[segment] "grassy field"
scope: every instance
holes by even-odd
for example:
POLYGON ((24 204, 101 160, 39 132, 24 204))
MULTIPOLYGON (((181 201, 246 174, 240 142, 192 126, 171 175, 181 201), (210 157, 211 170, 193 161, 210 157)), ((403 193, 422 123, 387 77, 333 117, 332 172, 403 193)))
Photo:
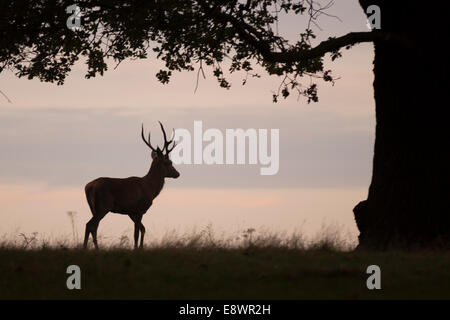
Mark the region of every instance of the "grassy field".
POLYGON ((63 248, 38 248, 27 250, 11 247, 0 248, 0 299, 224 299, 403 299, 407 298, 450 299, 450 252, 338 252, 323 247, 306 249, 277 246, 260 246, 251 244, 245 247, 236 248, 211 246, 180 246, 154 247, 144 250, 134 250, 114 248, 99 251, 63 248), (368 290, 366 286, 366 267, 373 264, 380 265, 382 290, 368 290), (66 268, 73 263, 81 268, 81 290, 67 290, 66 285, 66 268))

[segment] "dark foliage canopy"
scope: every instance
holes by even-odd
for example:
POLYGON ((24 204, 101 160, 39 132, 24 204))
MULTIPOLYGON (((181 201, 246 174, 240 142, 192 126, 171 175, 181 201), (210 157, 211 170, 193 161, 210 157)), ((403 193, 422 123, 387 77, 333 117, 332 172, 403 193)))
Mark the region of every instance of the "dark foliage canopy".
POLYGON ((0 0, 0 72, 9 69, 19 77, 38 78, 42 81, 62 84, 77 60, 87 61, 87 79, 103 73, 108 69, 107 61, 112 59, 117 65, 125 59, 145 59, 152 52, 165 63, 165 68, 155 75, 161 83, 168 83, 174 71, 195 71, 204 76, 204 66, 211 70, 221 87, 231 88, 224 73, 244 72, 243 84, 251 77, 260 77, 254 70, 255 64, 263 67, 269 75, 279 75, 282 82, 272 98, 276 102, 280 95, 285 98, 293 91, 306 97, 309 102, 318 100, 316 80, 334 81, 330 70, 324 70, 323 58, 326 53, 330 53, 333 60, 341 55, 339 50, 361 42, 372 41, 386 36, 378 32, 362 32, 350 33, 338 38, 330 38, 316 46, 312 44, 314 37, 313 26, 320 15, 326 14, 332 2, 325 6, 311 0, 216 1, 212 0, 125 0, 79 0, 76 4, 81 8, 81 29, 73 31, 66 26, 70 14, 66 10, 74 1, 59 0, 43 1, 38 0, 22 1, 0 0), (308 22, 308 28, 301 33, 294 44, 279 35, 276 28, 279 18, 283 14, 303 15, 308 22), (310 78, 306 85, 299 80, 305 76, 310 78), (228 70, 222 69, 225 64, 228 70))

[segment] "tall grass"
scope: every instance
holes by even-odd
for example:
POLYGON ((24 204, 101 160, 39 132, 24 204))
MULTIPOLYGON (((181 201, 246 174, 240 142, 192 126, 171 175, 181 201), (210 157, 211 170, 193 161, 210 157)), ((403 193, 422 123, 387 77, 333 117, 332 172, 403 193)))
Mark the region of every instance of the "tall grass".
MULTIPOLYGON (((336 251, 349 251, 354 249, 355 245, 350 236, 343 234, 337 226, 323 226, 321 230, 311 237, 306 237, 303 232, 297 231, 289 233, 272 231, 266 228, 257 229, 253 228, 247 228, 231 234, 219 233, 209 224, 203 228, 184 232, 173 230, 167 232, 160 238, 146 238, 145 249, 179 248, 194 249, 215 249, 266 248, 280 248, 296 250, 309 250, 316 249, 336 251)), ((80 249, 82 244, 74 227, 72 236, 54 237, 44 235, 34 232, 29 234, 21 233, 0 236, 0 249, 15 249, 28 250, 51 249, 80 249)), ((126 232, 118 237, 111 239, 106 239, 99 233, 98 240, 102 250, 130 249, 133 247, 134 240, 126 232)))

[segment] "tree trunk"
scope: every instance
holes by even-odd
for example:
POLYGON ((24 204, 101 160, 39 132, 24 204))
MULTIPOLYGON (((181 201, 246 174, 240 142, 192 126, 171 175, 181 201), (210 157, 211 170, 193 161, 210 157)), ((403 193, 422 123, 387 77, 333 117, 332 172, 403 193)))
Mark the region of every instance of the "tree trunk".
POLYGON ((360 202, 354 209, 355 219, 360 232, 359 239, 360 247, 382 249, 401 246, 406 247, 450 247, 450 152, 447 132, 450 124, 445 112, 449 105, 448 96, 450 89, 449 77, 450 73, 448 54, 444 46, 445 38, 444 32, 447 11, 437 3, 431 18, 425 9, 425 4, 416 4, 412 1, 359 0, 365 12, 368 5, 375 4, 381 8, 381 31, 401 34, 405 41, 397 41, 375 42, 374 87, 376 106, 376 134, 372 178, 367 200, 360 202))

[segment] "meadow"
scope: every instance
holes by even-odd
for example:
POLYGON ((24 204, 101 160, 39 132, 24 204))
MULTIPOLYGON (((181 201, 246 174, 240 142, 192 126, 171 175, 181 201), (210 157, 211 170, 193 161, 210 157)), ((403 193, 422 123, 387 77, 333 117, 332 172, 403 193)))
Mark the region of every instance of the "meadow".
POLYGON ((306 240, 299 235, 259 234, 252 229, 247 229, 236 239, 216 239, 213 234, 204 231, 184 236, 173 235, 158 242, 148 243, 144 250, 133 250, 127 237, 122 237, 119 243, 111 244, 99 250, 84 250, 69 241, 49 242, 22 234, 20 241, 3 240, 0 245, 0 299, 450 299, 450 251, 396 251, 376 252, 356 250, 337 235, 329 234, 320 239, 306 240), (367 266, 375 264, 381 267, 381 290, 367 290, 367 266), (69 275, 66 271, 69 265, 78 265, 81 270, 81 290, 68 290, 65 283, 69 275))

